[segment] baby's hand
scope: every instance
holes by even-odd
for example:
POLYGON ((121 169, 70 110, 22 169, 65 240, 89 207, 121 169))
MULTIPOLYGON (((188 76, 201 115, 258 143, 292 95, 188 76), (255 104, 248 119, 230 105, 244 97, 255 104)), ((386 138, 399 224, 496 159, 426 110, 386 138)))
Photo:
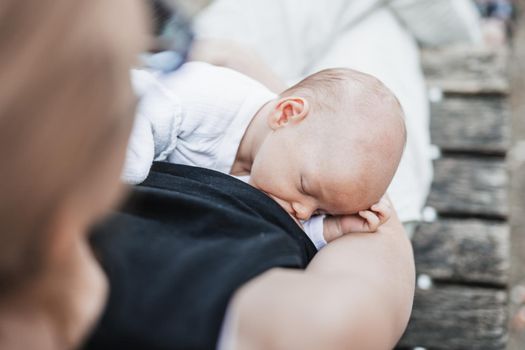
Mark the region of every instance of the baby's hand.
POLYGON ((353 231, 349 227, 349 232, 343 231, 343 234, 355 232, 376 232, 379 226, 383 224, 390 218, 392 209, 391 210, 391 205, 388 199, 383 196, 379 202, 371 206, 370 210, 361 211, 357 214, 364 219, 363 226, 363 230, 359 231, 353 231))
POLYGON ((390 218, 392 209, 389 201, 384 196, 379 202, 375 204, 368 210, 363 210, 356 214, 349 215, 327 216, 324 221, 324 236, 326 241, 330 242, 346 234, 355 233, 369 233, 376 232, 379 226, 386 222, 390 218))

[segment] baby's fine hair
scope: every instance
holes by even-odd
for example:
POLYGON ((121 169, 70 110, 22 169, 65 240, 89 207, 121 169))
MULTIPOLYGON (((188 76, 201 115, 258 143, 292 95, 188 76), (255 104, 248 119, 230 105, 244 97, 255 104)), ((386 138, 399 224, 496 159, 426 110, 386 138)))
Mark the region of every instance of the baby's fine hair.
MULTIPOLYGON (((281 93, 281 97, 295 95, 300 96, 308 100, 313 110, 324 112, 334 113, 351 104, 361 110, 371 108, 375 108, 380 105, 385 105, 392 114, 404 119, 404 115, 403 110, 397 98, 388 87, 387 87, 378 79, 371 75, 347 68, 328 68, 320 71, 308 76, 296 84, 281 93)), ((406 138, 406 131, 403 124, 403 130, 406 138)), ((362 115, 366 116, 366 112, 362 115)))

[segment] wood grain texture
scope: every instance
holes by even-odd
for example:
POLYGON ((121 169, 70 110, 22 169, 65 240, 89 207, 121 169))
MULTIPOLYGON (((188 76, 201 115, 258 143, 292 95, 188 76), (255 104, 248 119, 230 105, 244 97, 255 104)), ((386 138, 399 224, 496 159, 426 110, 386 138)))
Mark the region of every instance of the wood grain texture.
POLYGON ((509 147, 511 135, 510 124, 510 114, 507 100, 501 97, 457 96, 449 96, 439 102, 431 103, 431 136, 432 142, 444 151, 463 151, 486 154, 505 154, 509 147))
POLYGON ((481 48, 467 47, 450 47, 439 49, 427 49, 422 51, 422 63, 427 82, 429 87, 439 87, 444 91, 450 93, 477 94, 507 94, 509 90, 509 83, 506 72, 507 66, 507 52, 504 50, 493 51, 481 48))
POLYGON ((429 205, 435 208, 440 213, 467 216, 482 216, 502 218, 506 218, 508 214, 508 196, 507 189, 508 177, 504 159, 445 158, 435 160, 434 179, 428 201, 429 205))
MULTIPOLYGON (((514 2, 518 11, 514 29, 512 58, 509 65, 512 92, 511 99, 512 121, 512 129, 513 137, 509 160, 511 172, 510 196, 511 210, 510 214, 511 236, 511 276, 510 283, 511 293, 525 287, 525 102, 525 0, 518 0, 514 2)), ((507 350, 525 350, 525 322, 521 321, 520 312, 525 311, 525 301, 521 301, 520 298, 512 298, 510 303, 511 321, 509 344, 507 350)))
POLYGON ((399 345, 403 348, 421 346, 426 348, 439 350, 443 349, 452 350, 466 349, 487 350, 504 349, 507 338, 507 313, 506 308, 507 298, 506 291, 482 288, 451 286, 437 286, 428 290, 417 290, 414 303, 414 307, 408 327, 399 345))
POLYGON ((412 240, 416 262, 416 267, 418 274, 426 274, 437 280, 441 280, 449 282, 474 283, 478 284, 483 283, 500 286, 504 286, 508 283, 510 266, 509 257, 509 224, 479 220, 466 220, 448 219, 420 225, 412 240))

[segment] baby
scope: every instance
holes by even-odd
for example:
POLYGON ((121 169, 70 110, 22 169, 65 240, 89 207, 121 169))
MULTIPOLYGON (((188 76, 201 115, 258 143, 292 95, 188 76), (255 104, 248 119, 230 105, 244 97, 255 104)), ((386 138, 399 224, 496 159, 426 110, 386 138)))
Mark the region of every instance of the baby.
POLYGON ((294 218, 305 224, 304 229, 318 248, 344 234, 355 232, 374 232, 390 215, 390 203, 382 198, 396 170, 402 154, 406 137, 402 110, 396 98, 381 82, 371 76, 348 69, 327 69, 311 75, 277 96, 257 82, 235 71, 194 61, 165 77, 138 70, 132 72, 134 86, 141 99, 134 128, 130 140, 123 178, 127 183, 140 183, 145 179, 154 159, 209 168, 238 176, 249 176, 248 182, 275 200, 294 218))

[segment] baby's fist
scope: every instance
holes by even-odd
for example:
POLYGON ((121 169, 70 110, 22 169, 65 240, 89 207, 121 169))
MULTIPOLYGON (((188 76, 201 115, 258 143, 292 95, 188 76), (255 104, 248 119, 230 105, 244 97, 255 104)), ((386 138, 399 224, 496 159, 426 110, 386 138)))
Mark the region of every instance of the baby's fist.
POLYGON ((388 199, 383 196, 380 201, 372 206, 369 210, 360 211, 358 214, 364 219, 363 228, 365 232, 373 232, 377 231, 378 227, 386 222, 390 218, 392 211, 391 205, 388 199))
POLYGON ((363 210, 356 214, 349 215, 327 216, 324 220, 324 231, 323 233, 326 241, 330 242, 346 234, 357 233, 369 233, 376 232, 379 226, 385 223, 390 217, 392 213, 392 208, 389 200, 384 196, 379 202, 371 206, 370 210, 363 210))

